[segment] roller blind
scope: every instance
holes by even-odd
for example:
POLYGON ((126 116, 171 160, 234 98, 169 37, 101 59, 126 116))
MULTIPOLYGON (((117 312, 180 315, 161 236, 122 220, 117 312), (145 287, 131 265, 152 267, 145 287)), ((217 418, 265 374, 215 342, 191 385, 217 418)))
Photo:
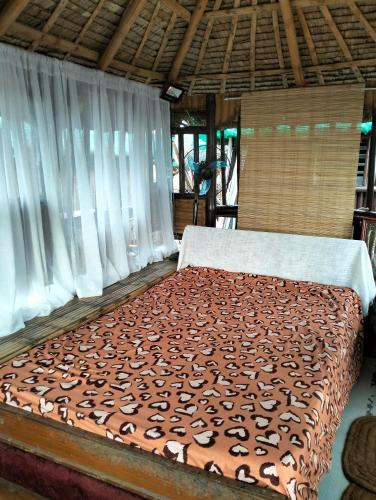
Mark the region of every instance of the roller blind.
POLYGON ((360 138, 360 124, 362 120, 364 100, 364 85, 351 85, 277 90, 245 94, 242 98, 241 174, 240 179, 238 228, 245 229, 350 238, 352 233, 352 222, 360 138))

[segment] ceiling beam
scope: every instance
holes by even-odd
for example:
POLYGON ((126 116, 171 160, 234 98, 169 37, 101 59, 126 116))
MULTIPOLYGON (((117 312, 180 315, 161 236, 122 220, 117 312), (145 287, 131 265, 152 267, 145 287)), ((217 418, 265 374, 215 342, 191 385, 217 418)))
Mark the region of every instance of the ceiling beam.
MULTIPOLYGON (((223 65, 222 73, 227 73, 229 68, 232 51, 238 23, 238 16, 233 16, 231 22, 231 27, 229 35, 227 41, 227 45, 223 65)), ((226 80, 222 80, 221 87, 221 93, 225 93, 226 87, 226 80)), ((234 0, 234 8, 238 8, 240 5, 240 0, 234 0)))
MULTIPOLYGON (((103 5, 106 0, 99 0, 99 1, 97 5, 92 13, 86 22, 84 26, 77 37, 74 41, 75 46, 76 48, 83 38, 93 22, 98 15, 103 6, 103 5)), ((68 51, 64 58, 65 59, 71 54, 68 51)))
MULTIPOLYGON (((9 28, 9 32, 15 35, 21 36, 33 41, 37 41, 56 50, 64 52, 74 52, 76 56, 89 61, 96 62, 100 59, 100 55, 98 52, 81 45, 76 45, 75 43, 35 29, 15 21, 9 28)), ((165 75, 148 69, 140 68, 124 62, 114 59, 111 64, 112 67, 125 73, 129 71, 132 75, 147 79, 148 78, 155 80, 162 81, 165 79, 165 75)))
POLYGON ((279 0, 279 3, 284 24, 287 40, 288 47, 290 56, 290 60, 296 84, 299 86, 303 86, 305 84, 300 57, 293 15, 290 0, 279 0))
MULTIPOLYGON (((296 6, 296 10, 302 29, 303 33, 313 65, 318 65, 319 63, 317 54, 313 39, 309 29, 309 27, 302 8, 296 6)), ((321 72, 317 73, 318 82, 321 86, 325 84, 324 79, 321 72)))
MULTIPOLYGON (((257 11, 253 12, 251 17, 250 48, 250 86, 251 90, 255 90, 256 80, 255 82, 256 59, 256 45, 257 23, 257 11)), ((256 6, 258 0, 253 0, 252 3, 253 6, 256 6)))
POLYGON ((215 19, 227 17, 232 16, 250 16, 255 13, 266 12, 270 12, 274 10, 279 10, 278 4, 263 4, 261 5, 257 5, 242 7, 227 9, 222 9, 215 11, 209 11, 203 16, 203 20, 207 21, 210 19, 215 19))
POLYGON ((187 53, 190 47, 197 30, 198 26, 201 21, 209 0, 197 0, 196 6, 191 18, 191 20, 185 33, 182 41, 180 45, 173 64, 169 76, 169 80, 174 83, 178 78, 181 68, 187 53))
POLYGON ((120 48, 125 38, 129 32, 144 6, 147 0, 132 0, 125 10, 122 16, 119 24, 112 38, 101 57, 98 64, 98 68, 104 71, 106 70, 120 48))
MULTIPOLYGON (((280 11, 280 7, 276 2, 275 4, 265 3, 266 4, 248 6, 228 9, 221 9, 217 11, 207 11, 203 17, 204 21, 214 18, 223 18, 231 16, 250 16, 254 13, 266 13, 274 11, 280 11)), ((347 6, 354 0, 291 0, 291 5, 293 8, 298 7, 304 8, 305 7, 318 7, 322 5, 337 6, 347 6)))
POLYGON ((179 4, 177 0, 162 0, 162 3, 178 16, 182 18, 188 22, 190 22, 191 18, 191 14, 189 10, 184 7, 180 4, 179 4))
MULTIPOLYGON (((55 23, 65 7, 68 2, 68 0, 60 0, 59 2, 53 11, 51 15, 42 29, 43 33, 48 33, 51 29, 55 23)), ((32 51, 36 50, 39 44, 39 42, 35 41, 33 42, 32 42, 28 49, 32 51)))
MULTIPOLYGON (((376 67, 376 58, 368 58, 370 59, 353 60, 352 63, 348 62, 332 63, 309 66, 302 68, 305 73, 313 73, 329 71, 336 71, 350 68, 355 64, 359 67, 376 67)), ((219 73, 192 75, 185 75, 181 77, 180 81, 186 81, 199 80, 212 81, 225 79, 246 79, 250 72, 246 71, 236 71, 238 72, 227 73, 226 75, 219 73)), ((279 69, 281 68, 277 68, 275 69, 261 69, 255 71, 255 76, 260 77, 268 77, 277 76, 283 74, 292 74, 292 68, 279 69)))
POLYGON ((360 9, 356 4, 354 0, 349 2, 349 7, 351 10, 354 16, 359 22, 367 32, 374 42, 376 42, 376 31, 369 22, 364 15, 360 9))
MULTIPOLYGON (((98 52, 72 42, 24 25, 18 22, 14 22, 9 28, 9 32, 14 35, 23 37, 32 41, 37 41, 58 51, 73 53, 78 57, 93 62, 98 62, 100 55, 98 52)), ((376 58, 365 59, 326 64, 316 64, 303 68, 304 72, 309 73, 318 73, 328 71, 335 71, 354 67, 372 67, 376 66, 376 58)), ((157 66, 153 66, 152 70, 142 68, 117 60, 113 60, 111 65, 113 68, 125 73, 129 72, 133 75, 152 81, 163 81, 167 78, 165 74, 156 71, 157 66)), ((179 80, 191 82, 198 80, 204 80, 241 79, 247 79, 249 76, 249 71, 242 71, 238 72, 221 74, 198 74, 183 76, 179 80)), ((269 70, 255 70, 255 76, 262 77, 291 74, 292 70, 289 68, 278 68, 269 70)), ((169 34, 163 38, 163 44, 165 48, 176 20, 176 14, 173 14, 168 28, 169 34)))
MULTIPOLYGON (((280 35, 279 20, 278 11, 272 11, 272 20, 275 42, 277 55, 278 59, 279 67, 284 70, 285 66, 280 35)), ((287 79, 286 74, 282 74, 282 83, 284 88, 288 88, 288 83, 287 79)), ((273 3, 276 0, 272 0, 273 3)))
POLYGON ((0 10, 0 37, 4 36, 4 34, 8 31, 9 27, 13 24, 22 12, 27 6, 31 0, 8 0, 4 7, 0 10))
MULTIPOLYGON (((198 74, 201 69, 202 64, 205 56, 206 51, 213 27, 214 19, 209 19, 208 21, 200 48, 200 50, 195 70, 195 74, 198 74)), ((213 12, 219 9, 222 3, 222 0, 215 0, 213 8, 213 12)), ((191 95, 194 87, 195 81, 194 83, 193 79, 189 86, 188 95, 191 95)))
MULTIPOLYGON (((323 5, 319 7, 326 22, 333 34, 338 44, 339 45, 346 60, 352 63, 353 59, 349 49, 333 18, 327 6, 323 5)), ((351 64, 353 71, 358 81, 362 83, 364 80, 358 68, 355 64, 351 64)))

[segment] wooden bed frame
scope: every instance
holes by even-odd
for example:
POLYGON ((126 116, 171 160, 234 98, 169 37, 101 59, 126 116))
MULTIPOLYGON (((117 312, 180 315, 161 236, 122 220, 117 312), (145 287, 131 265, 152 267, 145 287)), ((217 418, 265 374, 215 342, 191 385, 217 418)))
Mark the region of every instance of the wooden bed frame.
MULTIPOLYGON (((195 499, 206 500, 213 499, 246 500, 284 499, 282 495, 271 490, 228 479, 206 471, 170 460, 64 424, 0 403, 0 442, 56 463, 145 498, 162 498, 191 500, 195 499)), ((82 301, 74 299, 71 304, 57 310, 47 319, 36 318, 33 322, 35 329, 25 329, 0 341, 0 364, 42 342, 60 335, 100 316, 133 299, 174 272, 176 268, 176 262, 166 261, 152 265, 107 289, 102 297, 82 301), (81 306, 81 313, 76 312, 81 306)))
POLYGON ((282 495, 273 491, 233 480, 227 479, 205 471, 161 457, 73 427, 17 409, 5 404, 0 404, 0 441, 67 467, 145 498, 192 500, 196 499, 205 500, 213 499, 240 500, 284 499, 282 495))

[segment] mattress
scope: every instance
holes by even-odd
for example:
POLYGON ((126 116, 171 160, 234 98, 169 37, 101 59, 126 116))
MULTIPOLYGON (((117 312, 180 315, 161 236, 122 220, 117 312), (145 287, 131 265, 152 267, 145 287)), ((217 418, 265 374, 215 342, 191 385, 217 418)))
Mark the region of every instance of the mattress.
POLYGON ((362 329, 362 311, 359 296, 348 288, 204 268, 186 268, 175 273, 131 302, 73 331, 40 345, 0 366, 0 385, 3 402, 162 456, 240 481, 271 488, 291 498, 315 498, 319 481, 330 465, 332 443, 351 389, 359 373, 362 329))

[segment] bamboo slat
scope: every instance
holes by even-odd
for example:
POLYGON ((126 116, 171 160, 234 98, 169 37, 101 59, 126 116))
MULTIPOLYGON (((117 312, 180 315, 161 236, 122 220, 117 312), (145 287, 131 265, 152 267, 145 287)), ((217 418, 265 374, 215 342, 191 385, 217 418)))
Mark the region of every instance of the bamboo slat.
POLYGON ((64 306, 55 310, 47 317, 38 317, 28 322, 25 328, 7 337, 0 339, 0 362, 3 362, 47 340, 58 336, 100 316, 109 312, 142 293, 176 270, 176 262, 166 260, 162 262, 154 263, 105 289, 102 296, 80 299, 76 297, 64 306))
POLYGON ((245 94, 242 99, 242 125, 241 144, 242 152, 240 182, 238 228, 246 229, 347 238, 351 237, 356 174, 360 139, 359 125, 362 120, 364 87, 360 84, 341 86, 291 89, 245 94))

